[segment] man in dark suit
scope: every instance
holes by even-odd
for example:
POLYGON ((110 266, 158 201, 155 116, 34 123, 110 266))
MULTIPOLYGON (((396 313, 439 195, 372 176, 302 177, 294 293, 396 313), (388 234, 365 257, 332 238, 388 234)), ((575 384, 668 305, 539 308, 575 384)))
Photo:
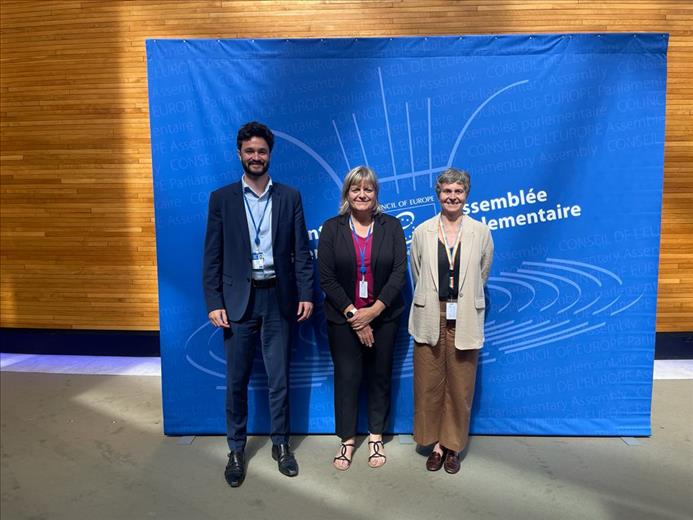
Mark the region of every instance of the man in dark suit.
POLYGON ((272 456, 278 463, 279 471, 288 476, 298 475, 298 465, 289 446, 288 370, 292 322, 308 320, 313 312, 313 270, 300 194, 294 189, 271 180, 268 174, 274 137, 269 128, 257 122, 250 122, 239 129, 236 148, 244 171, 241 181, 214 191, 210 196, 204 255, 203 284, 210 320, 215 327, 223 327, 227 369, 227 394, 226 398, 227 438, 230 451, 224 477, 232 488, 240 486, 245 476, 244 450, 247 436, 247 388, 256 346, 260 345, 268 379, 271 426, 272 456))

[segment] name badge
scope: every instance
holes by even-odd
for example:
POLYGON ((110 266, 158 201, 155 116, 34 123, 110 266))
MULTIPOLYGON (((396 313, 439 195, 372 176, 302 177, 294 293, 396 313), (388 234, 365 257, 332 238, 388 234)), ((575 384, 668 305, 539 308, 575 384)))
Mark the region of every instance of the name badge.
POLYGON ((264 256, 262 252, 258 251, 252 253, 252 270, 259 271, 264 270, 264 256))
POLYGON ((450 321, 452 321, 456 320, 457 310, 457 302, 447 302, 446 305, 446 319, 450 321))
POLYGON ((366 299, 368 298, 368 283, 366 280, 362 280, 360 281, 359 282, 359 298, 366 299))

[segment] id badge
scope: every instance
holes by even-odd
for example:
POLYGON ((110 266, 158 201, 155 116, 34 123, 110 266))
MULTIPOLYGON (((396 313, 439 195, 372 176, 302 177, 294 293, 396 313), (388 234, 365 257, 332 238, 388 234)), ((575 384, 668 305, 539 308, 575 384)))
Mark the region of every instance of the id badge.
POLYGON ((257 251, 252 253, 252 270, 260 271, 264 270, 264 256, 261 251, 257 251))
POLYGON ((457 310, 457 302, 447 302, 446 305, 446 319, 450 321, 452 321, 456 320, 457 310))
POLYGON ((366 299, 368 298, 368 282, 365 280, 361 280, 359 283, 359 298, 366 299))

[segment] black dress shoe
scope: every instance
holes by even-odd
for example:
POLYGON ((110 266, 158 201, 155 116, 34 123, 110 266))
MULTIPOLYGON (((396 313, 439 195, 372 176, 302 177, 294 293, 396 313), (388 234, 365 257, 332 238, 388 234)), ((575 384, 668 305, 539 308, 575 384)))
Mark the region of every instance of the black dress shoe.
POLYGON ((242 483, 245 477, 244 451, 231 451, 228 456, 228 462, 225 469, 224 475, 227 482, 231 487, 239 487, 242 483))
POLYGON ((277 444, 272 446, 272 458, 278 462, 278 468, 281 473, 287 476, 292 477, 298 475, 298 465, 296 460, 287 443, 277 444))

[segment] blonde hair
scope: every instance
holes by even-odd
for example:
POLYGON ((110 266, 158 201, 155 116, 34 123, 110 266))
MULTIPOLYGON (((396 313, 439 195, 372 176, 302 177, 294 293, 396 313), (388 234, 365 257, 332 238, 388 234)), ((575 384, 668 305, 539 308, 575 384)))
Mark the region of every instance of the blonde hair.
POLYGON ((345 176, 341 192, 341 199, 339 209, 339 215, 350 214, 350 207, 348 199, 348 192, 353 185, 359 185, 364 182, 373 186, 375 197, 375 202, 373 210, 373 215, 381 213, 384 210, 378 200, 379 184, 375 172, 367 166, 359 166, 350 170, 345 176))

